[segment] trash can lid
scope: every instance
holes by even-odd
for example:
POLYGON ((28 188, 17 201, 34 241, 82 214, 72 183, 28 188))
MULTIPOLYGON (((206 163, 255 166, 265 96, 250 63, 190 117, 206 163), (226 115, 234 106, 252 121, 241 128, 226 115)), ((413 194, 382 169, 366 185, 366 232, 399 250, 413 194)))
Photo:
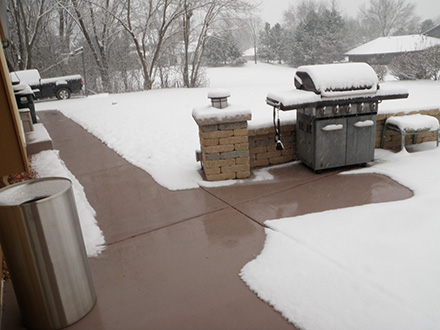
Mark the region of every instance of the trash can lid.
POLYGON ((33 96, 33 92, 32 90, 28 84, 21 83, 17 85, 15 85, 13 86, 13 90, 15 95, 27 95, 32 94, 33 96))
POLYGON ((48 177, 20 182, 6 187, 0 190, 0 207, 5 206, 18 206, 27 203, 34 202, 56 196, 66 191, 71 186, 71 182, 68 178, 58 177, 48 177))

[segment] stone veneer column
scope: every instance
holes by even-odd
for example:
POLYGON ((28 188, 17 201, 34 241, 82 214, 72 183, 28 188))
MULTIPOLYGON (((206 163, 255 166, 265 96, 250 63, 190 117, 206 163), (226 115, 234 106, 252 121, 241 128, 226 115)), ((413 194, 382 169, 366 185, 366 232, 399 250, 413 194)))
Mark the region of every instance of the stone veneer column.
MULTIPOLYGON (((241 179, 250 177, 250 165, 247 121, 251 119, 251 111, 243 107, 231 105, 228 105, 221 109, 210 106, 201 107, 193 109, 193 116, 199 127, 199 133, 202 156, 201 160, 206 180, 211 181, 217 181, 231 179, 241 179)), ((209 92, 211 96, 220 92, 216 91, 215 93, 209 92)), ((229 96, 229 92, 223 91, 225 95, 229 96)))

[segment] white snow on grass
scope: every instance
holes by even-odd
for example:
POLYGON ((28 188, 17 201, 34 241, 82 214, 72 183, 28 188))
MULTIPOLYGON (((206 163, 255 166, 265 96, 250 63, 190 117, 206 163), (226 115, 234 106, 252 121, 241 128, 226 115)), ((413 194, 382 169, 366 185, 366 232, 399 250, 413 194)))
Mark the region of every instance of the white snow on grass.
POLYGON ((258 296, 269 303, 295 325, 308 330, 327 329, 438 329, 440 322, 440 262, 440 223, 439 219, 440 173, 438 166, 440 162, 440 149, 436 148, 434 142, 419 147, 427 150, 410 153, 403 151, 397 154, 377 149, 377 159, 373 167, 345 173, 349 174, 373 172, 387 175, 414 190, 414 196, 407 200, 382 204, 373 204, 265 222, 267 238, 263 252, 241 270, 241 277, 258 296))
MULTIPOLYGON (((256 65, 251 63, 241 67, 232 67, 210 68, 207 73, 210 81, 210 87, 197 89, 169 89, 121 94, 109 94, 58 101, 36 102, 36 110, 58 109, 65 115, 78 123, 131 163, 146 171, 161 185, 173 190, 196 188, 205 183, 197 170, 201 167, 195 160, 195 150, 200 148, 197 125, 191 115, 194 108, 207 106, 211 103, 207 96, 209 91, 225 87, 231 94, 229 104, 247 108, 252 111, 252 119, 249 124, 250 128, 266 127, 272 124, 272 108, 265 103, 266 96, 271 92, 284 91, 289 88, 294 89, 294 81, 295 68, 260 63, 256 65)), ((418 110, 426 105, 429 109, 439 108, 440 103, 439 82, 423 81, 421 82, 389 82, 396 88, 401 87, 410 91, 410 99, 400 101, 385 101, 379 106, 380 111, 392 112, 418 110)), ((280 111, 281 125, 296 121, 296 111, 281 112, 280 111)))
POLYGON ((96 213, 87 200, 83 187, 74 176, 67 168, 64 162, 60 159, 58 150, 50 150, 44 151, 32 156, 31 161, 32 169, 36 172, 38 177, 42 178, 47 177, 64 177, 71 180, 83 236, 88 257, 93 257, 99 255, 104 249, 105 240, 102 232, 98 226, 95 218, 96 213))
MULTIPOLYGON (((241 272, 242 279, 263 299, 271 304, 293 323, 308 330, 320 329, 438 329, 440 322, 440 261, 439 180, 440 149, 430 144, 416 146, 425 150, 409 154, 405 151, 396 154, 381 150, 376 150, 376 160, 373 166, 352 173, 375 172, 385 174, 412 189, 416 195, 409 200, 381 204, 373 204, 266 222, 267 241, 261 255, 246 265, 241 272)), ((229 103, 251 109, 253 118, 249 125, 253 128, 268 126, 272 121, 272 109, 264 103, 267 93, 293 88, 294 68, 261 64, 235 68, 209 68, 210 88, 157 90, 119 95, 104 95, 60 101, 40 102, 36 104, 37 110, 56 109, 77 122, 133 164, 150 173, 157 182, 170 189, 184 189, 223 184, 204 182, 198 173, 199 164, 195 162, 194 150, 199 148, 198 129, 191 115, 193 108, 209 105, 208 92, 214 88, 225 88, 231 92, 229 103)), ((389 84, 394 88, 408 90, 410 97, 404 100, 383 101, 378 109, 382 113, 407 112, 440 108, 440 82, 427 81, 407 82, 394 81, 381 84, 384 89, 389 84)), ((234 184, 272 178, 267 170, 253 171, 253 179, 230 182, 234 184)), ((282 123, 295 121, 295 110, 281 114, 282 123)))
MULTIPOLYGON (((251 109, 254 125, 265 124, 272 121, 272 109, 266 105, 265 100, 268 90, 292 87, 295 70, 288 67, 259 64, 241 67, 213 68, 209 70, 210 87, 197 89, 168 89, 122 94, 114 94, 84 98, 73 98, 68 100, 41 102, 36 103, 36 110, 58 109, 65 115, 78 123, 131 163, 146 171, 160 184, 171 190, 197 188, 203 180, 198 171, 200 166, 195 159, 195 150, 200 148, 197 124, 192 117, 193 108, 210 105, 211 101, 207 98, 210 90, 226 87, 231 93, 228 104, 251 109)), ((284 124, 295 119, 295 111, 281 115, 284 124)))

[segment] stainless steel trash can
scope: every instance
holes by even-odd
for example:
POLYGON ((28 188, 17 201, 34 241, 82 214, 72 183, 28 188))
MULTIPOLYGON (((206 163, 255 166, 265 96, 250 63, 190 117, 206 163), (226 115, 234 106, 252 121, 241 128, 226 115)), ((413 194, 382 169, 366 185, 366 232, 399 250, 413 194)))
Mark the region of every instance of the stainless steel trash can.
POLYGON ((0 240, 11 277, 12 282, 25 326, 31 329, 60 329, 74 323, 86 315, 93 307, 96 301, 96 296, 91 276, 71 184, 71 181, 65 178, 45 178, 22 182, 0 189, 0 240))

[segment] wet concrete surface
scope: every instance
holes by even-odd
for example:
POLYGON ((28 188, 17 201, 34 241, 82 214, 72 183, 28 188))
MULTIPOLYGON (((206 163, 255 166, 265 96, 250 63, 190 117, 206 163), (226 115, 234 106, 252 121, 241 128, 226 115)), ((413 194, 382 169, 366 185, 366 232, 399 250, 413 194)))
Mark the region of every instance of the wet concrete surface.
MULTIPOLYGON (((339 171, 327 171, 319 175, 300 164, 294 164, 269 171, 275 178, 262 183, 243 183, 225 187, 170 191, 160 186, 145 172, 131 165, 79 126, 55 110, 37 113, 53 139, 54 149, 60 150, 60 156, 85 189, 88 200, 97 212, 97 220, 104 233, 107 245, 106 250, 98 257, 89 260, 98 300, 90 314, 68 329, 296 329, 291 324, 249 290, 239 277, 240 269, 259 254, 265 242, 263 221, 343 207, 405 199, 412 196, 411 191, 386 177, 378 175, 338 175, 339 171)), ((11 284, 6 284, 2 329, 23 329, 11 284)))

